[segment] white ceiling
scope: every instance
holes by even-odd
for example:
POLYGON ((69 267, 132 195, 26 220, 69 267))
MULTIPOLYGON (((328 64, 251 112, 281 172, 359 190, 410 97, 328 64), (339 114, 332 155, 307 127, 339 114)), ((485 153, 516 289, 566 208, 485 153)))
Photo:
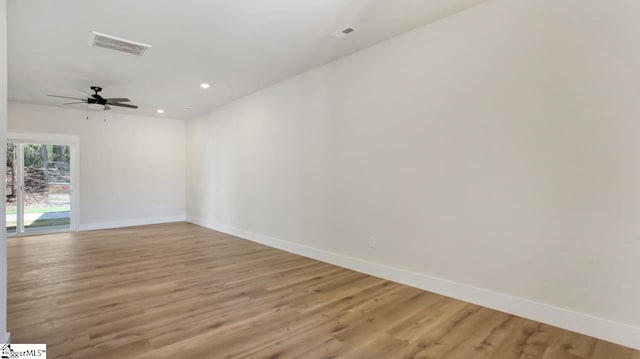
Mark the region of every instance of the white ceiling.
MULTIPOLYGON (((137 110, 113 109, 118 112, 157 116, 156 109, 164 108, 166 117, 186 119, 287 78, 409 30, 444 17, 479 3, 485 0, 138 0, 88 1, 84 0, 8 0, 8 43, 9 99, 15 101, 47 105, 58 105, 66 101, 45 96, 50 93, 76 97, 79 90, 89 91, 91 85, 102 85, 104 97, 127 97, 141 107, 137 110), (89 46, 92 30, 148 44, 154 46, 141 57, 89 46), (340 40, 329 34, 347 26, 354 26, 358 31, 340 40), (200 82, 212 83, 209 90, 201 90, 200 82)), ((71 105, 83 109, 84 105, 71 105)))

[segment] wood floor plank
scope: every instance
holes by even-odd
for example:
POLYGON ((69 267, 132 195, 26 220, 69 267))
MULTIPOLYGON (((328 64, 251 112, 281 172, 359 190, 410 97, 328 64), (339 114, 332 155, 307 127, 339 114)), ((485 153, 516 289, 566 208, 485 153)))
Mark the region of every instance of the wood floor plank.
POLYGON ((47 343, 49 358, 363 358, 543 359, 566 358, 589 359, 640 359, 638 351, 553 327, 298 256, 187 223, 175 223, 117 229, 13 238, 8 239, 8 326, 14 343, 47 343))

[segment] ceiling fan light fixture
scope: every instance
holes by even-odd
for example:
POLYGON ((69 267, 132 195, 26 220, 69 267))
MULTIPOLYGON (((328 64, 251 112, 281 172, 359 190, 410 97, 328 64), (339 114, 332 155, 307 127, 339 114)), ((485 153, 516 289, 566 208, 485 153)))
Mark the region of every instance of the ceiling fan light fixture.
POLYGON ((96 110, 104 110, 104 105, 99 104, 95 103, 91 103, 93 104, 88 104, 89 109, 96 110))

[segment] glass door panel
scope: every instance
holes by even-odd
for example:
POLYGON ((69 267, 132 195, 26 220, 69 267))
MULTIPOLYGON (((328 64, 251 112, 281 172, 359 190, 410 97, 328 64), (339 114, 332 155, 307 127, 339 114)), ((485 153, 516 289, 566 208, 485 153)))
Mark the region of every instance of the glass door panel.
POLYGON ((17 173, 17 147, 15 143, 7 143, 6 174, 6 180, 5 184, 6 192, 6 227, 7 233, 12 234, 16 233, 18 212, 17 211, 18 193, 19 189, 17 173))
POLYGON ((71 194, 70 187, 71 182, 70 169, 70 147, 62 145, 30 144, 23 144, 24 160, 23 182, 24 193, 24 212, 23 216, 24 232, 40 231, 54 229, 70 229, 71 194))

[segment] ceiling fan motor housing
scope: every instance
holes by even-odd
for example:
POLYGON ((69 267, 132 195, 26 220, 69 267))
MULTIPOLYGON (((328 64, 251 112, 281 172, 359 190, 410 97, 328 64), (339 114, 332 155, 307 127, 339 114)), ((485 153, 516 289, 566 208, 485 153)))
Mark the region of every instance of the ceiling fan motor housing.
POLYGON ((95 104, 106 105, 108 101, 105 99, 98 93, 102 91, 102 88, 98 86, 91 86, 90 88, 96 93, 92 95, 93 99, 89 98, 88 97, 87 102, 90 104, 95 104))

